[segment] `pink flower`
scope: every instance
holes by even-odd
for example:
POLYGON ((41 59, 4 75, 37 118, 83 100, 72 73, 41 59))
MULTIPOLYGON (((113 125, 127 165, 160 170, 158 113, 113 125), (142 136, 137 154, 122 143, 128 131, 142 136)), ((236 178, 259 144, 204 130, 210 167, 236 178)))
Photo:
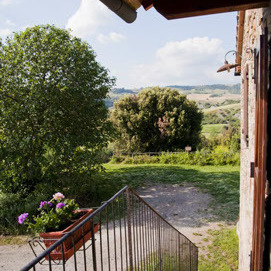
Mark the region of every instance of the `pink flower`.
POLYGON ((50 202, 45 201, 41 201, 40 204, 39 208, 43 208, 44 205, 50 205, 48 206, 52 207, 52 203, 50 202))
POLYGON ((60 203, 57 204, 56 207, 57 208, 59 209, 65 206, 65 204, 60 202, 60 203))
POLYGON ((47 204, 47 201, 41 201, 40 204, 39 208, 43 208, 42 207, 47 204))
POLYGON ((53 197, 55 200, 62 199, 66 198, 65 197, 62 193, 59 192, 55 194, 54 193, 53 197))
POLYGON ((28 213, 25 213, 21 214, 18 218, 18 222, 19 224, 23 224, 23 223, 28 216, 28 213))

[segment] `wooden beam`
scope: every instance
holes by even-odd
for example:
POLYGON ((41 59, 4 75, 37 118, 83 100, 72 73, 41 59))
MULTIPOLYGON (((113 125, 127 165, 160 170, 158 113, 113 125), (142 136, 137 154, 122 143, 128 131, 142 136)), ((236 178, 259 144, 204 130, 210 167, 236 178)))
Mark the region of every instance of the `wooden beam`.
POLYGON ((242 55, 243 47, 244 25, 245 15, 245 11, 239 11, 238 13, 237 22, 237 26, 236 49, 237 51, 236 58, 235 62, 240 65, 236 68, 235 69, 235 75, 239 75, 241 74, 241 56, 239 55, 242 55))
POLYGON ((210 0, 196 0, 176 1, 170 0, 172 1, 162 0, 153 0, 153 4, 157 11, 161 14, 168 19, 173 19, 189 17, 219 13, 235 11, 265 7, 269 6, 269 0, 218 0, 214 1, 210 0))

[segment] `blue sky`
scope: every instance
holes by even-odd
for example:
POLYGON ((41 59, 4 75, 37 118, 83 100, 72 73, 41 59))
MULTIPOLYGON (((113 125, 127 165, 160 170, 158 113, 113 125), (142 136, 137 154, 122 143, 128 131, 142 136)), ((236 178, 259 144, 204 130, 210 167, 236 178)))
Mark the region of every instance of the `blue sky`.
POLYGON ((231 84, 240 82, 240 77, 234 77, 233 72, 216 74, 216 70, 223 64, 225 52, 235 49, 236 29, 236 12, 168 21, 153 9, 146 11, 141 7, 138 11, 137 20, 132 24, 127 24, 118 17, 97 0, 0 0, 0 37, 4 38, 14 31, 20 31, 29 26, 40 24, 53 24, 59 27, 71 29, 73 35, 79 36, 90 44, 96 53, 98 61, 109 70, 111 75, 117 77, 117 87, 136 88, 157 85, 163 86, 170 85, 195 85, 221 83, 231 84))

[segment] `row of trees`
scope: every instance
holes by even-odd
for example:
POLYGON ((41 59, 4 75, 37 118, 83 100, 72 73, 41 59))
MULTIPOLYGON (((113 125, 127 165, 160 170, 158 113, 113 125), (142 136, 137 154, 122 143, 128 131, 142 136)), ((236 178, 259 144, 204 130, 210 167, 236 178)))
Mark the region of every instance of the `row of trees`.
POLYGON ((25 194, 34 189, 36 184, 53 180, 59 180, 67 178, 76 178, 77 174, 90 175, 101 168, 101 162, 99 154, 114 135, 116 149, 120 151, 173 151, 181 149, 188 145, 195 149, 200 142, 201 123, 203 115, 194 102, 190 101, 176 90, 156 87, 143 90, 138 95, 126 96, 115 103, 115 107, 110 116, 104 102, 110 89, 114 86, 114 79, 108 75, 108 71, 96 61, 94 52, 88 44, 73 36, 67 31, 48 25, 29 28, 8 38, 5 43, 0 41, 0 184, 1 190, 25 194))

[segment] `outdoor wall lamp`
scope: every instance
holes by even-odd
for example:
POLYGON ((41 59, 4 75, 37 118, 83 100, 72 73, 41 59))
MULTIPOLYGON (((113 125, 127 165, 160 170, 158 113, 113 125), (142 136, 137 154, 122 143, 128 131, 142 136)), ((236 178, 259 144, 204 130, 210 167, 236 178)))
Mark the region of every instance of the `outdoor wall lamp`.
POLYGON ((227 60, 226 58, 229 53, 234 53, 232 54, 238 55, 242 58, 240 59, 249 60, 250 60, 253 54, 253 50, 251 48, 247 48, 246 51, 246 52, 251 54, 251 57, 247 59, 240 54, 236 51, 234 50, 228 51, 225 55, 225 60, 224 65, 220 67, 217 71, 217 72, 221 72, 226 71, 230 72, 230 69, 234 68, 238 66, 239 66, 241 65, 237 63, 233 64, 230 64, 227 60))

